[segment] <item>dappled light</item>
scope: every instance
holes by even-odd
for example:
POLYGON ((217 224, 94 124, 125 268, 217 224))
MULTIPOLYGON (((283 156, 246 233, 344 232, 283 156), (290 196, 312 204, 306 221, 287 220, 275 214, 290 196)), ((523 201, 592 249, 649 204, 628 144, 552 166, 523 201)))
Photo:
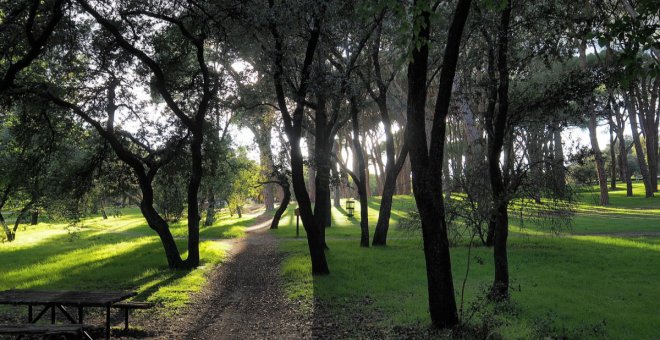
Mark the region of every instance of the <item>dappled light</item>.
POLYGON ((451 1, 319 0, 276 1, 2 0, 0 8, 0 338, 311 339, 645 339, 657 338, 660 271, 660 20, 656 0, 451 1))

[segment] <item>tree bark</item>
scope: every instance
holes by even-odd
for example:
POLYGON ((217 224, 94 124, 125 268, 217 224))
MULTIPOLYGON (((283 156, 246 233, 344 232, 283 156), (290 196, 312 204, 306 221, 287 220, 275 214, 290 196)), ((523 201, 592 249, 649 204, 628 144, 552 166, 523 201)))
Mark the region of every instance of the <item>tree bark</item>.
POLYGON ((357 161, 357 167, 356 171, 358 177, 356 183, 360 204, 360 226, 361 230, 360 245, 362 247, 369 247, 369 230, 368 217, 367 172, 364 154, 360 141, 359 116, 358 106, 356 97, 350 97, 350 109, 352 124, 353 136, 352 140, 354 155, 357 161))
POLYGON ((316 182, 317 160, 314 158, 316 154, 315 150, 316 142, 316 136, 309 133, 306 133, 307 138, 306 138, 308 150, 308 164, 307 171, 308 179, 307 177, 308 186, 307 190, 309 194, 310 200, 312 203, 316 203, 316 191, 317 193, 316 182))
POLYGON ((645 157, 645 153, 642 145, 640 139, 638 128, 637 117, 635 105, 633 99, 627 96, 626 98, 631 129, 633 141, 641 174, 643 179, 645 190, 645 197, 653 197, 654 195, 652 184, 650 177, 649 170, 645 157))
MULTIPOLYGON (((375 229, 372 245, 377 246, 386 246, 387 242, 387 235, 389 227, 389 222, 391 215, 392 202, 396 187, 396 181, 400 171, 408 155, 408 149, 405 143, 404 143, 396 162, 391 169, 387 167, 385 180, 379 210, 378 220, 375 229)), ((390 158, 388 155, 388 164, 390 158)))
POLYGON ((315 193, 314 216, 316 225, 320 232, 321 241, 326 249, 327 247, 325 240, 325 229, 328 225, 328 220, 331 205, 330 198, 330 153, 331 143, 329 146, 329 129, 327 122, 326 102, 324 95, 317 95, 317 107, 315 111, 315 125, 314 148, 315 170, 314 183, 315 193))
MULTIPOLYGON (((284 45, 276 24, 271 21, 270 28, 275 42, 274 65, 273 79, 277 100, 291 148, 290 155, 293 189, 298 202, 300 215, 307 235, 308 249, 309 247, 313 275, 326 275, 330 273, 327 262, 319 229, 315 222, 310 198, 305 186, 303 158, 300 147, 300 143, 302 128, 302 122, 310 75, 310 69, 320 36, 320 22, 314 18, 307 44, 300 77, 300 85, 296 91, 295 98, 295 107, 292 116, 289 112, 285 95, 283 74, 284 45)), ((274 0, 269 0, 270 9, 275 6, 274 0)))
POLYGON ((407 123, 405 136, 409 151, 413 175, 412 179, 416 203, 421 219, 429 298, 429 309, 433 326, 439 328, 448 328, 458 324, 458 319, 454 291, 444 206, 442 194, 442 168, 447 114, 451 97, 451 91, 460 49, 461 38, 471 3, 471 0, 459 0, 448 33, 448 37, 444 52, 443 65, 440 75, 434 115, 432 124, 430 144, 427 148, 426 121, 425 117, 427 93, 426 83, 427 79, 430 29, 431 25, 429 8, 425 8, 413 18, 413 27, 419 27, 419 32, 413 32, 413 47, 411 60, 408 64, 407 123), (416 47, 418 41, 422 46, 416 47))
MULTIPOLYGON (((258 145, 260 156, 260 161, 262 169, 262 175, 267 178, 270 176, 273 171, 273 157, 271 147, 271 143, 270 126, 260 121, 259 131, 260 135, 255 137, 258 145)), ((265 207, 267 212, 274 211, 275 191, 274 184, 270 183, 264 185, 262 188, 262 193, 265 207)), ((252 131, 258 130, 256 128, 252 131)))
POLYGON ((597 126, 596 115, 590 107, 588 127, 590 140, 592 147, 592 151, 594 154, 598 179, 598 182, 600 190, 600 205, 605 206, 609 205, 609 196, 608 191, 607 176, 605 168, 604 161, 600 148, 598 144, 597 135, 597 126))
MULTIPOLYGON (((488 164, 494 207, 491 219, 493 226, 493 234, 492 238, 495 269, 495 277, 489 295, 490 299, 499 300, 509 299, 509 278, 507 249, 508 229, 508 210, 509 198, 507 194, 507 183, 500 165, 500 159, 504 146, 507 133, 509 77, 508 55, 509 31, 511 12, 511 1, 509 0, 502 12, 498 31, 497 54, 497 67, 499 86, 495 87, 494 67, 494 54, 491 49, 489 60, 491 87, 492 91, 486 118, 486 123, 488 130, 488 164), (499 105, 495 114, 495 88, 499 105)), ((507 170, 509 162, 505 161, 502 166, 507 170)))
POLYGON ((563 146, 561 134, 561 126, 556 125, 553 130, 554 148, 555 152, 553 164, 553 170, 555 182, 555 189, 557 193, 560 197, 564 197, 566 194, 566 170, 564 164, 564 159, 563 146))
MULTIPOLYGON (((592 104, 588 103, 588 115, 589 119, 588 124, 589 135, 593 153, 595 158, 596 167, 600 192, 600 205, 605 206, 609 205, 609 199, 607 177, 602 153, 598 144, 597 135, 597 118, 592 104)), ((586 58, 586 42, 582 41, 579 47, 579 52, 580 66, 584 71, 587 67, 586 58)))
POLYGON ((608 118, 610 123, 609 136, 610 144, 609 148, 611 161, 610 164, 610 171, 611 175, 610 182, 610 190, 616 190, 617 188, 616 175, 617 177, 616 156, 616 152, 615 148, 616 142, 614 138, 612 118, 610 113, 608 118))
POLYGON ((207 210, 206 219, 204 225, 205 226, 212 226, 215 222, 215 195, 213 191, 214 190, 210 190, 209 199, 207 210))
POLYGON ((14 241, 15 237, 15 235, 12 231, 7 224, 5 219, 0 210, 0 225, 2 226, 4 233, 5 231, 5 236, 8 242, 10 242, 14 241))
POLYGON ((653 192, 658 192, 658 125, 660 112, 656 111, 658 97, 660 94, 660 77, 655 77, 653 84, 650 83, 650 78, 643 77, 638 81, 639 85, 632 87, 631 96, 631 100, 636 100, 637 112, 639 116, 639 120, 645 139, 646 152, 651 188, 653 192))
POLYGON ((270 229, 278 229, 279 222, 282 216, 286 210, 289 204, 291 198, 291 194, 290 189, 288 178, 285 176, 279 176, 278 182, 283 191, 283 197, 281 203, 276 212, 271 223, 270 229))

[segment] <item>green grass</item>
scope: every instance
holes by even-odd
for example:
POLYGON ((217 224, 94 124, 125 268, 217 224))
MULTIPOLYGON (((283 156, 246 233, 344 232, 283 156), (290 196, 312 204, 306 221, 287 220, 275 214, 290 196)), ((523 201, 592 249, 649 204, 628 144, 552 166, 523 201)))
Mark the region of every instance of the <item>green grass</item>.
MULTIPOLYGON (((635 199, 644 209, 654 211, 658 206, 659 199, 625 198, 625 191, 621 197, 612 194, 612 206, 602 209, 584 202, 580 205, 572 228, 559 237, 533 226, 527 226, 523 233, 513 226, 509 244, 509 257, 512 291, 513 311, 497 315, 502 324, 498 331, 506 338, 528 338, 542 335, 565 334, 580 338, 594 333, 576 333, 603 323, 607 338, 650 339, 659 338, 658 322, 660 315, 660 271, 656 269, 660 260, 660 237, 620 237, 604 235, 576 235, 580 232, 660 231, 659 216, 649 212, 633 213, 626 199, 635 199)), ((313 312, 312 298, 320 299, 330 306, 335 314, 361 313, 381 328, 399 325, 417 326, 430 324, 428 313, 425 271, 420 236, 398 231, 395 222, 415 204, 410 197, 396 197, 394 202, 393 223, 387 248, 359 248, 359 229, 357 220, 347 218, 337 208, 333 212, 334 225, 326 231, 329 248, 327 254, 331 275, 323 277, 311 277, 307 246, 301 229, 301 239, 294 239, 295 219, 289 211, 275 232, 281 239, 280 248, 288 255, 282 266, 286 292, 291 298, 302 299, 313 312)), ((478 247, 471 249, 471 266, 463 298, 466 311, 473 304, 483 302, 482 296, 493 277, 492 248, 478 247)), ((461 289, 468 259, 468 246, 458 246, 451 250, 457 301, 461 302, 461 289)), ((371 233, 377 217, 377 200, 372 200, 369 205, 371 233)))
MULTIPOLYGON (((191 294, 200 290, 210 270, 224 259, 229 245, 218 238, 238 237, 244 235, 244 228, 253 221, 254 216, 247 216, 242 219, 231 218, 222 214, 213 226, 202 228, 202 240, 200 247, 202 262, 199 268, 189 271, 168 269, 161 243, 155 233, 149 228, 137 209, 123 209, 123 216, 104 219, 99 217, 86 219, 81 222, 78 228, 70 229, 66 224, 44 223, 19 229, 16 241, 0 244, 0 290, 15 288, 19 289, 134 290, 138 292, 136 299, 156 302, 164 306, 166 310, 174 310, 188 302, 191 294)), ((176 223, 172 228, 179 249, 186 257, 185 223, 176 223)))

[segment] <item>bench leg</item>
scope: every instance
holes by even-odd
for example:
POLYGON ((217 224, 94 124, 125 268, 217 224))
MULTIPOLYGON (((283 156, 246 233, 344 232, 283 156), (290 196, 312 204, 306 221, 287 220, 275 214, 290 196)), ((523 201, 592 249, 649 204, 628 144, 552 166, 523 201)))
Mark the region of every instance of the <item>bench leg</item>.
POLYGON ((125 315, 125 331, 128 331, 129 329, 129 309, 127 308, 124 309, 125 315))
POLYGON ((109 304, 107 307, 106 305, 106 328, 105 333, 106 339, 110 339, 110 310, 111 308, 109 304))
POLYGON ((48 306, 44 306, 44 309, 40 312, 37 315, 31 322, 31 323, 35 323, 47 312, 50 307, 48 306))
POLYGON ((28 305, 28 323, 32 323, 33 315, 33 307, 32 305, 28 305))
POLYGON ((78 318, 79 324, 83 324, 83 307, 78 307, 78 318))
POLYGON ((51 306, 51 324, 55 324, 55 316, 56 312, 55 310, 55 306, 51 306))

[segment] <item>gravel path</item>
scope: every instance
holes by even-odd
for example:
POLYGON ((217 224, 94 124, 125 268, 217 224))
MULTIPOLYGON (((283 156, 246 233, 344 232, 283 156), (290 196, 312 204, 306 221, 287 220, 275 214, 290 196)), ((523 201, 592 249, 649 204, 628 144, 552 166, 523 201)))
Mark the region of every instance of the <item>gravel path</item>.
POLYGON ((208 284, 186 312, 175 320, 183 330, 178 334, 171 334, 167 337, 186 339, 300 339, 311 338, 310 322, 299 312, 300 306, 283 295, 279 274, 280 262, 282 258, 277 249, 277 239, 266 231, 270 221, 265 221, 249 229, 249 236, 237 242, 232 249, 229 260, 222 264, 210 278, 208 284))

